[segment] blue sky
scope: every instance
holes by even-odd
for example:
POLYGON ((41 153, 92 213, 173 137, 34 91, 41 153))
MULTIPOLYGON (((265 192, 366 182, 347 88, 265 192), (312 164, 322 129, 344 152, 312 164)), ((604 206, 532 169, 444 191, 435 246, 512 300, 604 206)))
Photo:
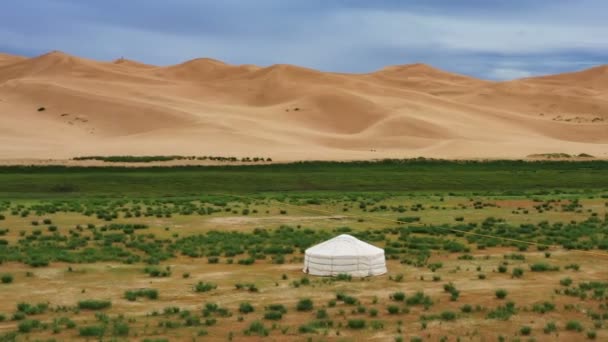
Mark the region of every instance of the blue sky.
POLYGON ((577 70, 608 62, 608 0, 443 0, 410 1, 386 0, 81 0, 16 0, 4 2, 0 14, 0 52, 33 56, 55 49, 98 60, 112 60, 121 56, 153 64, 163 65, 174 64, 197 57, 211 57, 235 64, 271 65, 277 63, 295 64, 327 71, 354 72, 368 72, 389 65, 423 62, 447 70, 489 79, 508 79, 543 74, 577 70))

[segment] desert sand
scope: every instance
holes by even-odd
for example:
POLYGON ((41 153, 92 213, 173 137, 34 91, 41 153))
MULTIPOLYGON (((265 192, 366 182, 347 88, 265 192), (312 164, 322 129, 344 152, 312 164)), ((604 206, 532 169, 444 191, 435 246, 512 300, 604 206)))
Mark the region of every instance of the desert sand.
POLYGON ((64 159, 87 155, 203 155, 249 157, 269 157, 276 161, 301 160, 336 160, 423 157, 460 159, 469 158, 524 158, 529 155, 547 153, 589 154, 608 159, 608 65, 577 72, 502 82, 492 82, 446 72, 424 64, 393 66, 367 74, 345 74, 324 72, 290 65, 257 66, 251 65, 231 65, 212 59, 197 59, 173 66, 154 66, 122 58, 111 62, 93 61, 56 51, 32 58, 0 54, 0 159, 64 159))

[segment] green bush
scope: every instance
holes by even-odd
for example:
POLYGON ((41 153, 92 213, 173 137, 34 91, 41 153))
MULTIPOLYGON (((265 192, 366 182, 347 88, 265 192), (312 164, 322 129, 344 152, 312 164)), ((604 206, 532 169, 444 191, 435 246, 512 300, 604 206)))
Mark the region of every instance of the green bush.
POLYGON ((113 325, 112 330, 112 334, 115 336, 128 336, 130 329, 129 325, 127 323, 121 322, 117 322, 113 325))
POLYGON ((389 297, 393 300, 398 301, 404 301, 406 297, 404 292, 395 292, 389 297))
POLYGON ((311 299, 307 298, 306 299, 302 299, 298 302, 296 307, 297 311, 311 311, 313 308, 313 303, 311 299))
POLYGON ((554 311, 555 309, 555 304, 554 304, 550 302, 544 302, 542 303, 538 303, 533 305, 532 311, 543 314, 547 312, 554 311))
POLYGON ((2 277, 1 275, 0 279, 3 284, 8 284, 13 282, 13 275, 11 274, 5 273, 7 274, 2 274, 2 277))
POLYGON ((255 263, 255 258, 251 257, 247 258, 238 260, 238 264, 241 265, 251 265, 255 263))
POLYGON ((80 336, 87 337, 102 337, 105 333, 105 326, 101 325, 92 325, 94 326, 90 326, 80 327, 79 332, 80 336))
POLYGON ((246 314, 249 313, 254 312, 254 307, 248 302, 241 302, 239 306, 239 312, 246 314))
POLYGON ((91 310, 100 310, 105 309, 111 307, 111 302, 106 300, 84 300, 78 302, 78 306, 80 309, 91 310))
POLYGON ((45 313, 48 308, 48 304, 46 303, 39 303, 35 305, 32 305, 28 303, 23 303, 23 302, 17 304, 17 310, 27 315, 35 315, 45 313))
POLYGON ((516 278, 521 278, 523 276, 524 272, 525 271, 521 268, 514 268, 512 271, 512 276, 516 278))
POLYGON ((560 285, 567 287, 571 285, 573 281, 572 280, 571 278, 567 277, 560 280, 560 285))
POLYGON ((372 321, 371 321, 370 325, 373 330, 380 330, 384 328, 384 323, 382 321, 374 320, 372 321))
POLYGON ((543 331, 545 334, 549 334, 553 332, 557 331, 557 327, 555 323, 554 322, 550 322, 548 323, 547 323, 543 330, 543 331))
POLYGON ((471 313, 473 311, 473 307, 471 306, 472 305, 466 304, 464 305, 460 308, 461 312, 466 313, 471 313))
POLYGON ((281 320, 283 316, 283 313, 279 311, 276 311, 273 310, 265 312, 264 317, 264 319, 271 320, 281 320))
POLYGON ((570 264, 566 266, 565 265, 565 269, 569 269, 571 270, 578 271, 580 270, 580 266, 577 264, 570 264))
POLYGON ((400 217, 396 220, 400 223, 409 223, 418 222, 420 221, 420 217, 417 217, 411 216, 409 217, 400 217))
POLYGON ((389 305, 387 308, 388 313, 392 315, 398 314, 399 312, 399 307, 395 305, 389 305))
POLYGON ((455 320, 457 316, 456 313, 455 313, 451 311, 445 311, 440 314, 440 319, 444 321, 451 321, 455 320))
POLYGON ((283 313, 283 314, 287 312, 287 311, 286 307, 282 304, 271 304, 264 308, 268 311, 277 311, 283 313))
POLYGON ((135 290, 131 290, 125 291, 125 298, 130 301, 134 301, 138 298, 140 297, 144 297, 152 300, 156 300, 158 297, 158 290, 154 289, 139 289, 135 290))
POLYGON ((268 336, 269 332, 262 322, 258 321, 255 321, 250 324, 250 326, 245 330, 245 334, 248 335, 254 334, 260 336, 268 336))
POLYGON ((36 320, 22 320, 18 325, 18 331, 22 333, 28 333, 37 328, 40 327, 40 321, 36 320))
POLYGON ((559 267, 558 266, 554 266, 544 263, 536 263, 531 265, 530 266, 531 271, 536 272, 559 271, 559 267))
POLYGON ((487 314, 487 318, 492 319, 503 320, 507 320, 513 315, 517 313, 517 310, 514 303, 512 302, 508 302, 503 306, 499 306, 487 314))
POLYGON ((327 319, 329 316, 326 310, 324 309, 319 309, 318 311, 317 309, 316 318, 319 319, 327 319))
POLYGON ((503 299, 507 297, 508 292, 504 289, 499 289, 495 291, 495 294, 496 298, 501 299, 503 299))
POLYGON ((217 286, 216 284, 199 281, 194 287, 195 292, 207 292, 213 290, 217 288, 217 286))
POLYGON ((348 320, 347 325, 350 329, 364 329, 366 326, 366 321, 361 319, 351 319, 353 320, 348 320))
POLYGON ((524 326, 520 328, 520 334, 524 336, 527 336, 531 334, 531 327, 527 326, 524 326))
POLYGON ((577 321, 573 320, 571 320, 566 323, 565 329, 569 331, 575 331, 579 332, 583 331, 583 327, 581 323, 577 321))
POLYGON ((315 333, 317 332, 315 327, 311 324, 305 324, 300 326, 299 325, 298 332, 301 334, 310 334, 315 333))
POLYGON ((335 280, 340 281, 350 281, 352 280, 352 276, 349 274, 343 273, 339 273, 335 278, 335 280))
POLYGON ((425 307, 426 308, 430 307, 433 303, 432 299, 421 291, 417 291, 413 296, 407 298, 406 301, 406 305, 410 306, 421 305, 425 307))

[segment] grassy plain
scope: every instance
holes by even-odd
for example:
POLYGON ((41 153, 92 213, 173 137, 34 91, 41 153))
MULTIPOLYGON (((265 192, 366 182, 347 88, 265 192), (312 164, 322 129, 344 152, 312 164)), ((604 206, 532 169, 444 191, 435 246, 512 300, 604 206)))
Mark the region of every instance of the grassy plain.
POLYGON ((425 161, 379 163, 321 163, 232 167, 160 169, 3 168, 0 172, 0 270, 0 305, 0 340, 57 340, 92 339, 193 341, 292 340, 335 341, 349 340, 408 341, 500 341, 608 339, 608 285, 605 264, 608 258, 608 164, 602 162, 476 163, 425 161), (385 248, 389 273, 383 276, 363 279, 307 277, 301 270, 303 249, 343 232, 385 248))

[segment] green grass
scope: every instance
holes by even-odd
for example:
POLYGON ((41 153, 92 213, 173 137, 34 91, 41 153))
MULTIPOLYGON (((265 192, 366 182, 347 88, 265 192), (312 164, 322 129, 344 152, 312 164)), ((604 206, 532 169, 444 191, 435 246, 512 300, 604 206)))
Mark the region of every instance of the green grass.
POLYGON ((229 193, 242 194, 263 192, 332 191, 350 192, 363 191, 507 191, 518 192, 553 189, 608 189, 608 161, 583 161, 579 162, 551 161, 526 162, 522 161, 459 162, 432 160, 394 160, 379 162, 313 162, 286 164, 239 166, 207 166, 130 168, 110 167, 64 167, 58 166, 36 167, 17 166, 0 168, 0 196, 16 198, 78 196, 148 197, 159 196, 196 196, 202 193, 229 193))

